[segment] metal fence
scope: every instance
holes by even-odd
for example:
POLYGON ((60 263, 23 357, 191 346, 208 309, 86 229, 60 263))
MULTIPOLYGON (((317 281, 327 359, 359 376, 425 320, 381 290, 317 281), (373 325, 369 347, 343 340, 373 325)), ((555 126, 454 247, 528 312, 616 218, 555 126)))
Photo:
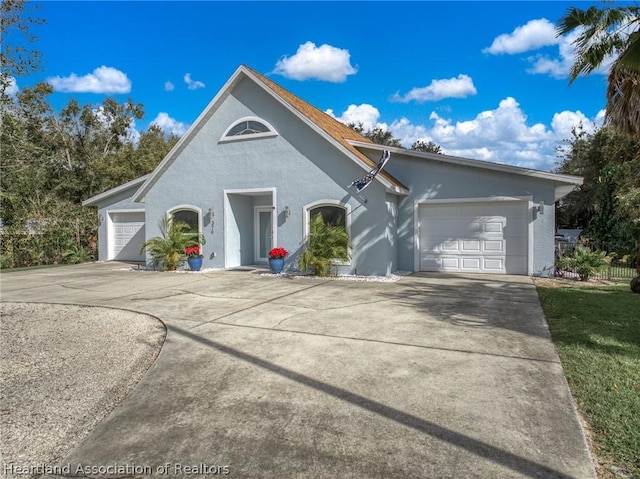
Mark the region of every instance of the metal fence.
MULTIPOLYGON (((637 276, 637 259, 631 258, 628 255, 621 258, 614 258, 610 265, 590 276, 590 278, 605 280, 629 280, 637 276)), ((574 250, 577 246, 576 242, 556 239, 556 262, 562 257, 572 255, 574 250)), ((579 276, 576 270, 562 269, 556 267, 556 276, 571 278, 578 278, 579 276)))

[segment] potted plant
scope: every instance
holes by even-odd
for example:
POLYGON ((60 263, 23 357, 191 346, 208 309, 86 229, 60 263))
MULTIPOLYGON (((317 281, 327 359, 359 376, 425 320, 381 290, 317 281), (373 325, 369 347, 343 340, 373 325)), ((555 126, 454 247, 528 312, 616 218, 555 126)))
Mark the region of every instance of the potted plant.
POLYGON ((167 215, 160 220, 159 227, 162 235, 147 240, 142 246, 140 251, 142 252, 147 249, 151 257, 151 261, 154 267, 159 267, 165 271, 172 271, 176 270, 178 266, 184 262, 185 248, 206 243, 202 234, 188 232, 189 228, 188 224, 180 221, 174 221, 172 215, 167 215))
POLYGON ((272 249, 269 253, 269 264, 271 272, 276 274, 281 272, 284 266, 284 259, 288 254, 287 250, 281 247, 277 247, 272 249))
POLYGON ((202 266, 204 257, 201 253, 199 245, 193 245, 195 246, 185 247, 185 254, 187 257, 187 261, 189 268, 193 271, 199 271, 202 266))

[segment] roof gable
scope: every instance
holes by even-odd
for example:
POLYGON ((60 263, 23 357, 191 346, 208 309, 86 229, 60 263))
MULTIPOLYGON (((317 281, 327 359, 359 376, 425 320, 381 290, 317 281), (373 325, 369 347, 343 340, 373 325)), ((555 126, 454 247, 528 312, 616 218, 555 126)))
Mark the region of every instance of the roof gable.
MULTIPOLYGON (((224 99, 228 96, 236 85, 244 78, 248 78, 291 111, 301 120, 343 152, 346 156, 361 166, 365 171, 375 167, 376 163, 350 143, 354 141, 373 144, 369 139, 286 90, 267 78, 246 66, 241 65, 235 72, 178 142, 135 193, 133 201, 144 201, 146 194, 159 178, 207 121, 215 112, 224 99)), ((392 192, 402 194, 408 194, 408 188, 384 170, 375 178, 382 183, 392 192)))

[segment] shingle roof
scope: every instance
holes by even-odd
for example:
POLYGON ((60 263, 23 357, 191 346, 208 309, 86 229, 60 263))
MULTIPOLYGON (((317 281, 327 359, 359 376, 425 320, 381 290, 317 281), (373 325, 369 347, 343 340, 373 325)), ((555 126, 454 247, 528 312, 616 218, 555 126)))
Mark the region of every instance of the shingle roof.
MULTIPOLYGON (((329 135, 342 146, 367 165, 372 168, 376 166, 376 163, 351 144, 350 141, 356 141, 374 144, 371 140, 324 112, 313 106, 246 65, 241 66, 247 70, 259 81, 268 87, 277 95, 329 135)), ((378 175, 384 177, 391 183, 401 189, 408 190, 408 188, 383 169, 378 175)))

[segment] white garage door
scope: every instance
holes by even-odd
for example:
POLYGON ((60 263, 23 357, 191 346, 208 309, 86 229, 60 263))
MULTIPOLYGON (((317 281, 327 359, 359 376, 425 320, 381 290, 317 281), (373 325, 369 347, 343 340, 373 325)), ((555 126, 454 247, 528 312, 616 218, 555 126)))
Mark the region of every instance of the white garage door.
POLYGON ((140 253, 140 247, 145 242, 144 212, 127 212, 125 213, 112 213, 111 216, 113 227, 112 246, 110 259, 126 261, 145 261, 145 255, 140 253))
POLYGON ((439 205, 423 205, 419 206, 420 233, 420 270, 425 271, 469 272, 515 274, 528 274, 528 203, 524 201, 512 201, 510 202, 462 203, 439 205))

